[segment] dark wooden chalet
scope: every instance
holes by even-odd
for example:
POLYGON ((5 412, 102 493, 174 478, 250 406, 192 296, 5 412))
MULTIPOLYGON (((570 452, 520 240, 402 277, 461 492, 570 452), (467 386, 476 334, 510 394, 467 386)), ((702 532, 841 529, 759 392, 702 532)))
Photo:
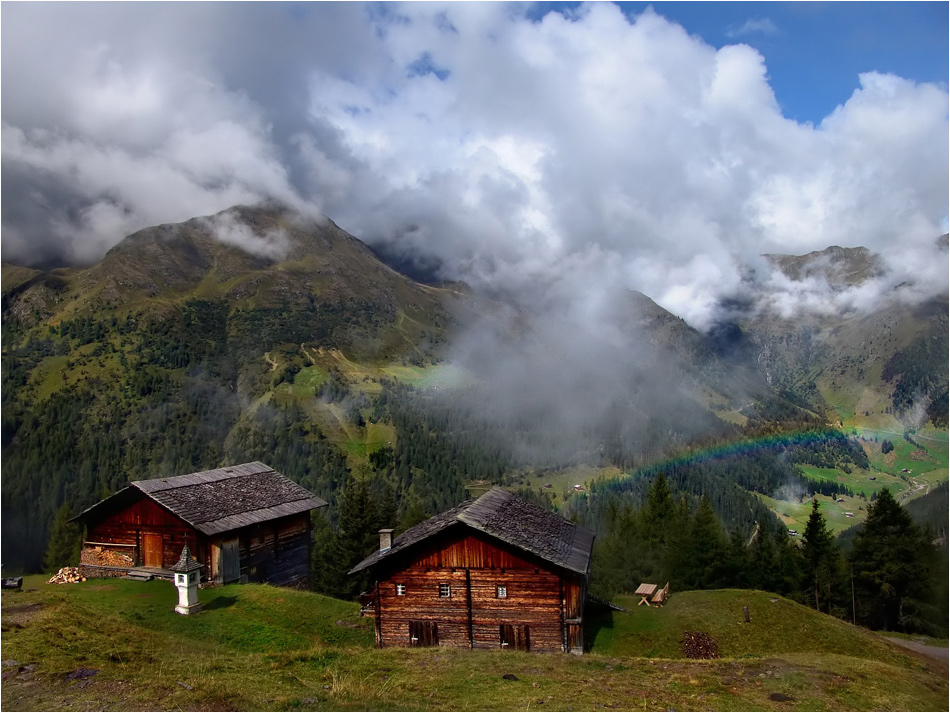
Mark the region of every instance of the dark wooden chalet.
POLYGON ((497 487, 487 493, 413 527, 391 542, 391 530, 381 531, 380 549, 351 570, 351 574, 370 568, 376 580, 372 590, 364 595, 364 614, 375 616, 377 646, 443 646, 461 648, 506 648, 536 651, 582 653, 584 607, 594 533, 497 487))
POLYGON ((328 504, 263 463, 255 462, 179 476, 132 482, 129 486, 73 518, 84 525, 85 535, 80 564, 87 576, 121 576, 137 568, 168 576, 186 542, 197 561, 204 565, 201 578, 219 583, 259 581, 288 586, 307 579, 312 530, 309 511, 328 504))

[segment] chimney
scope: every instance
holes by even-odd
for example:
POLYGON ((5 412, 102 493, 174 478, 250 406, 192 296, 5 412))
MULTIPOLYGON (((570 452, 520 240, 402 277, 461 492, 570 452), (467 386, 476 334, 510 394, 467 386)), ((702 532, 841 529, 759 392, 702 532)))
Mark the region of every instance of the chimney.
POLYGON ((379 529, 380 545, 379 549, 381 553, 391 548, 392 542, 392 537, 393 529, 379 529))

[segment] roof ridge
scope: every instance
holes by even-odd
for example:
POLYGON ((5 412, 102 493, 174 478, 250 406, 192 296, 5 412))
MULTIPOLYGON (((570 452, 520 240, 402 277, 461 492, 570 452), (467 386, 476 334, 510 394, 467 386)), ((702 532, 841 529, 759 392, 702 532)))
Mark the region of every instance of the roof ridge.
POLYGON ((407 549, 457 523, 541 558, 557 566, 586 575, 589 569, 589 562, 594 533, 562 516, 501 487, 495 486, 478 497, 471 499, 417 524, 396 538, 389 550, 374 552, 352 569, 351 573, 364 569, 399 551, 407 549))

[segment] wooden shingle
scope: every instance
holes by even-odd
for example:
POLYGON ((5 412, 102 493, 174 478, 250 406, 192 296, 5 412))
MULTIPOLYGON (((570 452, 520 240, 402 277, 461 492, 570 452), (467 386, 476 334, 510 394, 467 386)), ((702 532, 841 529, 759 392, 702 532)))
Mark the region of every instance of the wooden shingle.
POLYGON ((467 501, 411 528, 395 539, 388 550, 375 552, 352 569, 351 573, 361 571, 450 527, 467 526, 565 569, 584 575, 588 572, 594 537, 593 532, 539 506, 522 499, 503 489, 496 487, 476 499, 467 501))
MULTIPOLYGON (((133 481, 130 486, 112 498, 137 489, 206 536, 212 535, 326 506, 326 502, 263 463, 253 462, 172 477, 138 481, 133 481)), ((79 519, 111 506, 110 498, 88 509, 73 519, 79 519)))

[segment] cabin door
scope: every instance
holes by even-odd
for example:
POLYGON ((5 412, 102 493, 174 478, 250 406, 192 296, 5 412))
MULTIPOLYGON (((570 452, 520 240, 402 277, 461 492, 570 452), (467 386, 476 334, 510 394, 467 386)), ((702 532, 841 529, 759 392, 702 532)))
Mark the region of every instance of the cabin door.
POLYGON ((568 652, 573 653, 583 653, 584 644, 583 641, 583 632, 580 625, 571 624, 567 626, 567 634, 568 652))
POLYGON ((409 623, 409 645, 412 647, 423 647, 438 646, 439 643, 438 638, 437 624, 433 622, 414 621, 409 623))
POLYGON ((143 536, 143 563, 145 567, 163 568, 163 542, 161 534, 153 534, 145 533, 143 536))
POLYGON ((212 561, 213 569, 212 574, 215 581, 224 584, 240 580, 240 554, 238 537, 233 539, 225 540, 213 546, 213 556, 212 561))
POLYGON ((500 644, 502 649, 511 649, 523 651, 529 651, 530 647, 529 632, 528 626, 506 625, 500 625, 500 644))

